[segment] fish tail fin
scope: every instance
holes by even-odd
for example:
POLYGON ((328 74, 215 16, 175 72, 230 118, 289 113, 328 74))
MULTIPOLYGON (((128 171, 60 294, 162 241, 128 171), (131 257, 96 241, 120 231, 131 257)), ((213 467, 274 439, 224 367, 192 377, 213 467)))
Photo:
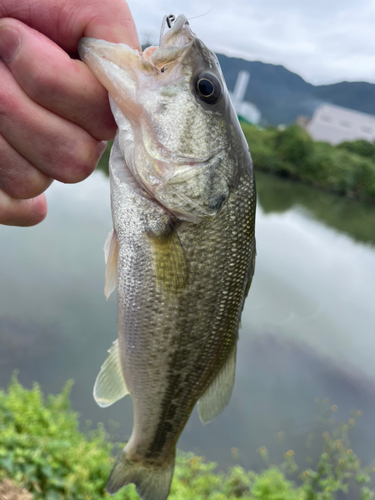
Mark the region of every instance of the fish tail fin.
POLYGON ((128 456, 125 448, 120 453, 112 470, 106 486, 106 491, 112 495, 116 493, 124 486, 130 483, 134 483, 136 487, 136 491, 141 500, 167 500, 170 490, 174 470, 175 460, 175 450, 169 462, 159 465, 146 465, 141 462, 132 460, 128 456))

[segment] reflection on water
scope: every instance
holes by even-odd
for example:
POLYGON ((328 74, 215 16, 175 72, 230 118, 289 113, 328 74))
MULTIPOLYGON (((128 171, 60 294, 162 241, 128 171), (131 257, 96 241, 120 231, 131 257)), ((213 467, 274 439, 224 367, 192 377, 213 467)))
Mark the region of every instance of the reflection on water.
MULTIPOLYGON (((247 467, 261 468, 263 464, 256 450, 263 445, 270 449, 271 456, 280 461, 285 450, 294 449, 297 461, 303 461, 306 455, 305 445, 309 432, 316 431, 320 436, 324 430, 317 421, 315 398, 328 398, 327 408, 334 404, 339 406, 334 418, 347 420, 353 407, 365 412, 353 432, 354 450, 367 463, 374 457, 375 431, 373 424, 375 413, 375 336, 372 331, 375 320, 375 264, 374 235, 375 209, 266 175, 257 175, 259 198, 257 221, 258 258, 255 277, 243 314, 235 389, 230 405, 216 421, 203 428, 195 411, 181 437, 178 447, 200 453, 224 466, 232 463, 231 448, 239 448, 239 463, 247 467), (281 431, 284 442, 276 444, 281 431)), ((13 369, 20 369, 19 380, 29 388, 35 379, 47 393, 60 391, 65 381, 72 378, 76 381, 72 395, 74 409, 81 412, 83 420, 121 422, 118 438, 130 435, 132 425, 132 407, 130 397, 107 409, 97 408, 92 397, 92 387, 97 373, 116 334, 116 299, 112 296, 107 303, 103 295, 104 277, 103 243, 111 226, 108 179, 99 171, 83 183, 66 187, 56 182, 48 194, 49 216, 40 226, 33 228, 0 227, 0 243, 2 250, 0 265, 0 387, 7 387, 13 369)))
POLYGON ((350 236, 357 241, 375 245, 375 206, 363 204, 350 199, 323 192, 298 183, 267 174, 258 172, 256 178, 259 203, 265 213, 277 212, 282 213, 287 211, 296 206, 302 207, 308 210, 309 214, 319 221, 350 236))

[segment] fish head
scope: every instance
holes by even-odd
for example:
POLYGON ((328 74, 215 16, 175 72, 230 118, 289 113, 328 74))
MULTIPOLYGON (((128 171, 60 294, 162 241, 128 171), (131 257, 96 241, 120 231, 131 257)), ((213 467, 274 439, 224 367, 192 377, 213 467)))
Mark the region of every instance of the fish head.
POLYGON ((148 193, 177 218, 193 222, 214 218, 226 202, 237 175, 236 144, 233 123, 237 121, 217 58, 192 31, 186 17, 180 14, 170 28, 166 30, 166 18, 164 18, 160 35, 160 46, 147 48, 142 54, 123 44, 116 44, 94 39, 81 39, 79 50, 81 57, 89 66, 109 92, 112 104, 112 110, 119 128, 119 145, 128 167, 136 179, 148 193))

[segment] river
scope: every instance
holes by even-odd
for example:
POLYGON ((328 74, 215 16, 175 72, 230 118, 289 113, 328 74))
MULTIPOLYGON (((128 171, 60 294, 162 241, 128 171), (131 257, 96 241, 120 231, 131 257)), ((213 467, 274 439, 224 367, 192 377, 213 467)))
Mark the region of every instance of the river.
MULTIPOLYGON (((258 173, 257 242, 256 274, 243 313, 235 388, 230 405, 215 422, 202 427, 195 409, 179 441, 179 449, 196 452, 218 462, 221 468, 238 462, 247 468, 261 469, 263 462, 258 452, 259 446, 267 446, 273 461, 280 462, 285 451, 293 448, 297 461, 303 462, 308 454, 319 453, 321 434, 329 427, 328 419, 348 421, 352 409, 363 410, 363 415, 350 432, 354 450, 365 464, 375 458, 375 262, 375 208, 327 194, 289 181, 258 173), (304 444, 313 432, 315 449, 308 452, 304 444), (233 448, 239 449, 233 460, 233 448)), ((122 423, 114 437, 121 440, 129 436, 132 426, 132 403, 129 397, 106 409, 98 408, 92 398, 93 383, 109 347, 116 336, 116 294, 106 303, 103 292, 104 282, 103 244, 111 227, 108 179, 99 171, 79 185, 65 185, 55 182, 48 192, 49 214, 43 223, 33 228, 0 227, 0 387, 6 388, 15 369, 19 369, 19 381, 28 388, 36 380, 46 394, 59 392, 68 379, 76 380, 71 395, 73 409, 81 413, 81 419, 107 423, 111 420, 122 423)))

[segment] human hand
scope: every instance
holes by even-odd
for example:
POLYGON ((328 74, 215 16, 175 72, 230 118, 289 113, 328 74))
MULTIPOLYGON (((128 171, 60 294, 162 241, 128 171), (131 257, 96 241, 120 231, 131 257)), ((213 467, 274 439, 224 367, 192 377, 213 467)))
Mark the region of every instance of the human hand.
POLYGON ((40 222, 46 217, 47 207, 44 192, 54 179, 67 183, 79 182, 91 174, 105 148, 105 141, 115 137, 116 126, 110 110, 107 93, 83 62, 71 58, 68 54, 76 54, 79 40, 83 37, 101 38, 113 42, 122 42, 140 50, 139 40, 129 8, 125 0, 29 0, 2 0, 0 9, 0 224, 30 226, 40 222))

